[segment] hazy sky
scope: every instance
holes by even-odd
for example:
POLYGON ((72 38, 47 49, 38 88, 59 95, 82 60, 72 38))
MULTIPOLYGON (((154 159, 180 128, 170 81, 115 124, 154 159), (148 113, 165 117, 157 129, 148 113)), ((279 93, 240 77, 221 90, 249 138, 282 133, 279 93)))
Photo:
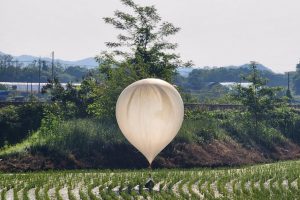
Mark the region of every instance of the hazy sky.
MULTIPOLYGON (((254 60, 272 68, 276 72, 295 70, 295 65, 299 62, 300 54, 300 0, 177 0, 136 0, 139 4, 155 5, 164 20, 169 21, 182 28, 181 32, 173 38, 179 45, 178 51, 184 60, 193 60, 196 66, 214 66, 239 65, 254 60)), ((112 16, 114 10, 123 8, 118 0, 0 0, 0 51, 15 55, 28 54, 38 56, 50 56, 50 52, 54 50, 57 58, 73 60, 94 56, 105 49, 104 42, 113 40, 117 34, 113 28, 103 22, 102 17, 112 16)))

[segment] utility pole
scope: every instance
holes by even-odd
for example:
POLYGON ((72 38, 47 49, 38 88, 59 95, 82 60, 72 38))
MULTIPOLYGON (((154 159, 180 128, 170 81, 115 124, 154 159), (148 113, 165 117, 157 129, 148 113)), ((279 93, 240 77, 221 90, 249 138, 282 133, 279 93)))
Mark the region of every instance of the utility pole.
POLYGON ((290 91, 290 72, 288 72, 288 91, 290 91))
POLYGON ((38 88, 38 93, 40 93, 40 84, 41 70, 41 60, 40 57, 38 62, 39 64, 39 71, 38 72, 39 74, 38 77, 39 75, 38 80, 39 81, 38 88))
POLYGON ((54 83, 54 52, 53 50, 51 54, 52 60, 52 83, 54 83))
POLYGON ((286 92, 286 96, 288 97, 289 101, 289 103, 291 103, 293 98, 290 88, 290 72, 287 73, 288 77, 288 88, 286 92))

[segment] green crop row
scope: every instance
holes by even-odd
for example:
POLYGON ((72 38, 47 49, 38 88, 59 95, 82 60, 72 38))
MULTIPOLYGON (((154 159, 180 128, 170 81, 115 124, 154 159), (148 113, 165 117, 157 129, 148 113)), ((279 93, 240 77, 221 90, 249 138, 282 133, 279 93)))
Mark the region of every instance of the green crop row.
POLYGON ((300 191, 298 187, 300 184, 300 161, 288 161, 277 163, 244 167, 240 168, 208 169, 170 170, 166 169, 154 170, 112 171, 90 170, 38 172, 8 174, 6 173, 0 174, 0 195, 1 199, 70 199, 93 199, 145 199, 149 198, 156 199, 258 199, 298 199, 300 196, 300 191), (155 183, 154 191, 150 191, 144 187, 146 181, 149 177, 150 173, 155 183))

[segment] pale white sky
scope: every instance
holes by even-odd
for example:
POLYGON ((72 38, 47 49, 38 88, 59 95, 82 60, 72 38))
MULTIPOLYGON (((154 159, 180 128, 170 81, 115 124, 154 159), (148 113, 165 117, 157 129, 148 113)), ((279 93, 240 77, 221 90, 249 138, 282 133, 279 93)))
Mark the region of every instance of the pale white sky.
MULTIPOLYGON (((181 32, 173 39, 180 44, 178 50, 184 60, 193 60, 196 66, 215 66, 238 65, 254 60, 272 68, 276 72, 295 70, 295 65, 299 62, 300 54, 300 0, 177 0, 136 0, 139 4, 155 5, 164 20, 169 21, 182 28, 181 32)), ((38 56, 50 56, 50 52, 54 50, 57 58, 75 60, 93 56, 106 49, 103 42, 114 40, 116 34, 115 30, 103 22, 102 17, 112 16, 115 9, 122 9, 119 0, 0 0, 0 51, 16 55, 26 54, 38 56)))

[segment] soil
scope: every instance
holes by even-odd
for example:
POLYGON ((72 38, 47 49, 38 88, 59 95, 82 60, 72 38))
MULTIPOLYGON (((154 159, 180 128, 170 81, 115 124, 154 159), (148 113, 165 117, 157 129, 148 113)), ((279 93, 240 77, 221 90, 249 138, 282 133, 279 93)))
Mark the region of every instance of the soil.
MULTIPOLYGON (((183 143, 171 144, 160 153, 152 164, 152 168, 181 168, 212 167, 237 166, 250 164, 265 163, 282 160, 300 159, 300 146, 289 141, 279 145, 272 149, 268 149, 264 147, 257 146, 253 147, 245 147, 233 140, 223 141, 216 140, 206 144, 191 144, 183 143)), ((136 169, 148 167, 148 163, 144 157, 135 148, 128 144, 118 144, 120 145, 109 146, 100 152, 92 152, 88 155, 82 155, 78 152, 63 153, 46 149, 38 149, 17 155, 0 158, 0 171, 7 172, 13 172, 36 171, 42 170, 65 169, 136 169)))

